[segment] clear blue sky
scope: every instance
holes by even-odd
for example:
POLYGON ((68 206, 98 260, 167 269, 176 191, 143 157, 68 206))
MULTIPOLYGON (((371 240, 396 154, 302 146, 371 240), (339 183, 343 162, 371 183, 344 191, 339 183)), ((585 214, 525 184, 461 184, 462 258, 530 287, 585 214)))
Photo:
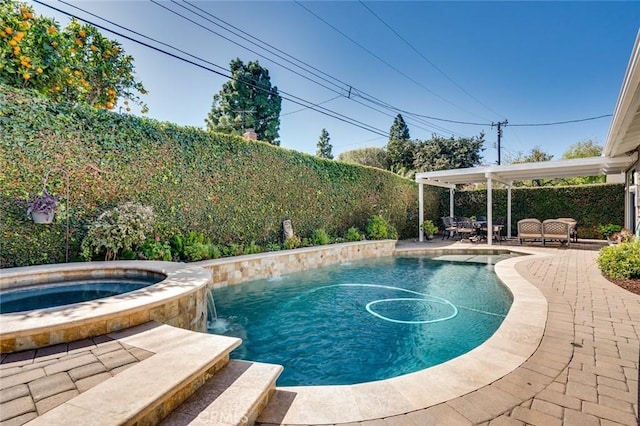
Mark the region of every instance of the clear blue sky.
MULTIPOLYGON (((206 27, 265 55, 265 59, 148 1, 85 1, 72 4, 228 69, 230 59, 257 60, 269 70, 272 84, 287 93, 316 104, 337 97, 322 106, 387 133, 397 112, 375 106, 362 96, 370 96, 410 113, 459 121, 487 123, 481 126, 460 125, 404 115, 413 138, 427 140, 433 132, 445 136, 473 136, 484 130, 487 142, 484 161, 491 164, 497 160, 496 133, 489 124, 508 119, 502 142, 503 160, 518 151, 526 153, 537 145, 558 159, 569 146, 587 138, 604 145, 611 117, 580 123, 543 127, 517 127, 510 124, 545 123, 578 119, 613 113, 636 34, 640 28, 640 2, 371 2, 345 1, 341 2, 237 1, 192 2, 194 5, 329 75, 330 84, 304 72, 333 91, 307 80, 276 64, 275 56, 186 11, 187 3, 162 2, 163 6, 179 12, 206 27), (352 42, 308 11, 311 11, 349 37, 352 42), (361 103, 383 111, 374 111, 361 103), (346 97, 351 86, 351 99, 346 97)), ((135 59, 136 74, 150 92, 145 98, 152 118, 202 128, 214 95, 228 79, 184 63, 104 31, 108 37, 118 39, 135 59)), ((329 132, 334 154, 357 148, 386 145, 387 138, 315 112, 285 100, 282 106, 280 140, 283 147, 313 154, 322 128, 329 132)), ((114 27, 60 2, 48 1, 51 5, 112 28, 114 27)), ((55 17, 64 26, 70 18, 33 2, 37 14, 55 17)))

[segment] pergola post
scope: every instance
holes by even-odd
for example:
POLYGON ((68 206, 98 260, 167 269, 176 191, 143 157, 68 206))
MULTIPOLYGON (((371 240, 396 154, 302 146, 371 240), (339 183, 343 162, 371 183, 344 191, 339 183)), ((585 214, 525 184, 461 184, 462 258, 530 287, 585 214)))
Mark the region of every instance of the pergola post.
POLYGON ((512 207, 511 209, 512 199, 512 187, 513 181, 509 181, 508 183, 507 202, 507 220, 506 218, 507 224, 507 238, 510 239, 512 235, 511 234, 511 215, 512 207))
POLYGON ((454 216, 454 195, 455 189, 453 188, 449 188, 450 198, 450 204, 449 202, 450 212, 449 210, 450 215, 449 216, 453 218, 454 216))
POLYGON ((419 225, 419 240, 420 242, 424 241, 424 234, 421 225, 424 220, 424 214, 423 197, 424 199, 423 189, 424 185, 420 181, 419 186, 419 225))
POLYGON ((487 176, 487 242, 490 247, 493 241, 493 237, 492 204, 492 178, 489 176, 487 176))

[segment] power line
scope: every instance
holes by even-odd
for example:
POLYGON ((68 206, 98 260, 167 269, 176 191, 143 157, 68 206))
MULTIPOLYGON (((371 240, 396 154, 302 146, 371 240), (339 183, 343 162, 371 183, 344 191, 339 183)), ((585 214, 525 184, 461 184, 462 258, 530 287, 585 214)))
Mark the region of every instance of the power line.
POLYGON ((420 51, 416 48, 393 28, 361 0, 358 2, 403 42, 436 70, 458 88, 493 114, 500 115, 474 96, 463 87, 460 85, 430 60, 420 51))
MULTIPOLYGON (((87 20, 37 0, 32 0, 36 3, 88 23, 94 26, 171 57, 222 76, 248 85, 262 91, 266 90, 243 80, 194 62, 175 54, 166 51, 87 20)), ((370 125, 332 110, 322 107, 316 108, 320 105, 329 101, 325 101, 315 104, 303 98, 281 91, 283 99, 312 110, 382 136, 387 136, 387 133, 370 125)), ((415 117, 458 124, 482 126, 489 126, 489 123, 481 123, 444 119, 415 113, 398 108, 363 92, 354 91, 354 96, 358 96, 367 101, 383 108, 415 117)), ((224 71, 230 72, 230 70, 163 42, 147 36, 83 9, 75 5, 59 0, 63 4, 81 11, 86 14, 102 20, 112 25, 198 60, 224 71)), ((598 119, 613 116, 608 114, 588 118, 546 123, 520 124, 509 124, 509 126, 523 127, 528 126, 546 126, 567 124, 598 119)), ((347 84, 305 63, 294 57, 283 52, 286 55, 346 85, 347 84)), ((444 131, 454 133, 450 130, 437 126, 432 123, 425 122, 424 124, 434 127, 438 127, 444 131)), ((356 101, 357 103, 381 113, 385 113, 368 105, 356 101)), ((329 100, 334 100, 345 95, 340 95, 329 100)), ((309 79, 317 84, 315 80, 309 79)), ((302 69, 299 65, 293 64, 302 69)), ((279 64, 286 69, 291 70, 279 64)))
MULTIPOLYGON (((285 113, 281 113, 280 116, 285 116, 293 114, 304 111, 310 108, 306 107, 304 108, 303 108, 292 111, 285 113)), ((314 104, 312 105, 314 106, 318 106, 329 102, 339 98, 343 96, 342 95, 338 95, 338 96, 333 97, 324 101, 314 104)))
MULTIPOLYGON (((230 79, 240 82, 258 90, 268 92, 269 91, 244 80, 232 77, 233 76, 198 63, 144 42, 83 18, 45 3, 39 0, 32 0, 36 3, 87 23, 101 29, 133 42, 189 64, 230 79)), ((383 136, 387 135, 384 131, 355 119, 323 107, 314 107, 311 102, 283 91, 279 92, 285 95, 280 97, 291 102, 308 108, 325 115, 379 135, 383 136)), ((169 45, 134 31, 108 20, 86 11, 78 7, 59 0, 60 2, 103 20, 111 24, 137 35, 145 38, 154 42, 168 47, 186 55, 229 73, 230 70, 169 45)))
POLYGON ((473 115, 475 114, 463 108, 432 90, 408 75, 361 44, 352 38, 304 5, 299 0, 294 0, 295 3, 302 8, 322 22, 363 50, 393 70, 412 82, 435 96, 457 108, 473 115))
MULTIPOLYGON (((317 77, 341 89, 342 87, 301 66, 293 61, 296 61, 344 85, 349 87, 349 94, 348 98, 353 100, 351 97, 351 92, 356 89, 347 83, 279 49, 263 41, 217 17, 209 12, 186 1, 183 3, 186 3, 210 17, 238 31, 256 41, 280 52, 293 60, 288 59, 263 47, 258 46, 256 42, 252 41, 236 32, 230 30, 200 14, 172 0, 172 2, 201 18, 256 46, 317 77)), ((220 34, 184 16, 179 13, 160 4, 156 0, 151 0, 151 2, 214 34, 219 36, 226 40, 278 65, 291 72, 334 92, 342 95, 341 93, 324 85, 281 64, 220 34)), ((395 112, 401 111, 400 109, 369 95, 362 97, 370 102, 370 98, 378 100, 377 105, 395 112)), ((438 130, 453 134, 457 133, 453 131, 430 123, 422 123, 431 127, 434 129, 426 129, 416 125, 416 127, 426 131, 436 132, 438 130)), ((356 103, 373 110, 388 115, 373 107, 354 100, 356 103)))
POLYGON ((613 114, 602 115, 593 117, 571 120, 555 122, 545 123, 513 124, 509 124, 509 126, 528 127, 547 126, 567 124, 587 121, 594 120, 607 117, 611 117, 613 114))

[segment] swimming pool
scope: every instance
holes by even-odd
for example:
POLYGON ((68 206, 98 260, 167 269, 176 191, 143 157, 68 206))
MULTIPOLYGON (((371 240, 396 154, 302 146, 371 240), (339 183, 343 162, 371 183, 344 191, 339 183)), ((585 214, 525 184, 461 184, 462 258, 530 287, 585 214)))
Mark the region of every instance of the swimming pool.
POLYGON ((285 368, 278 382, 279 386, 352 384, 390 378, 420 370, 448 361, 473 349, 490 337, 501 324, 512 302, 512 295, 498 280, 493 271, 493 262, 511 255, 490 256, 476 256, 476 261, 470 261, 473 256, 451 257, 444 261, 428 257, 391 257, 357 261, 347 264, 336 265, 218 289, 214 293, 219 320, 211 324, 210 332, 243 338, 244 344, 231 355, 235 358, 282 364, 285 368))

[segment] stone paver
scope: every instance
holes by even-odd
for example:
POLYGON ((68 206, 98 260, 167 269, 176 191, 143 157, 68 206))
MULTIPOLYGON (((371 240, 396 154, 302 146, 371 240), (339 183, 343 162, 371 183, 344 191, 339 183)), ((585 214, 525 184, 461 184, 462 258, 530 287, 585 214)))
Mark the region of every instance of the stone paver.
POLYGON ((19 426, 73 398, 83 392, 108 379, 126 367, 132 365, 140 359, 148 358, 153 353, 134 347, 125 348, 118 341, 100 336, 96 338, 76 342, 12 354, 3 354, 0 366, 0 421, 3 426, 10 425, 19 426))

